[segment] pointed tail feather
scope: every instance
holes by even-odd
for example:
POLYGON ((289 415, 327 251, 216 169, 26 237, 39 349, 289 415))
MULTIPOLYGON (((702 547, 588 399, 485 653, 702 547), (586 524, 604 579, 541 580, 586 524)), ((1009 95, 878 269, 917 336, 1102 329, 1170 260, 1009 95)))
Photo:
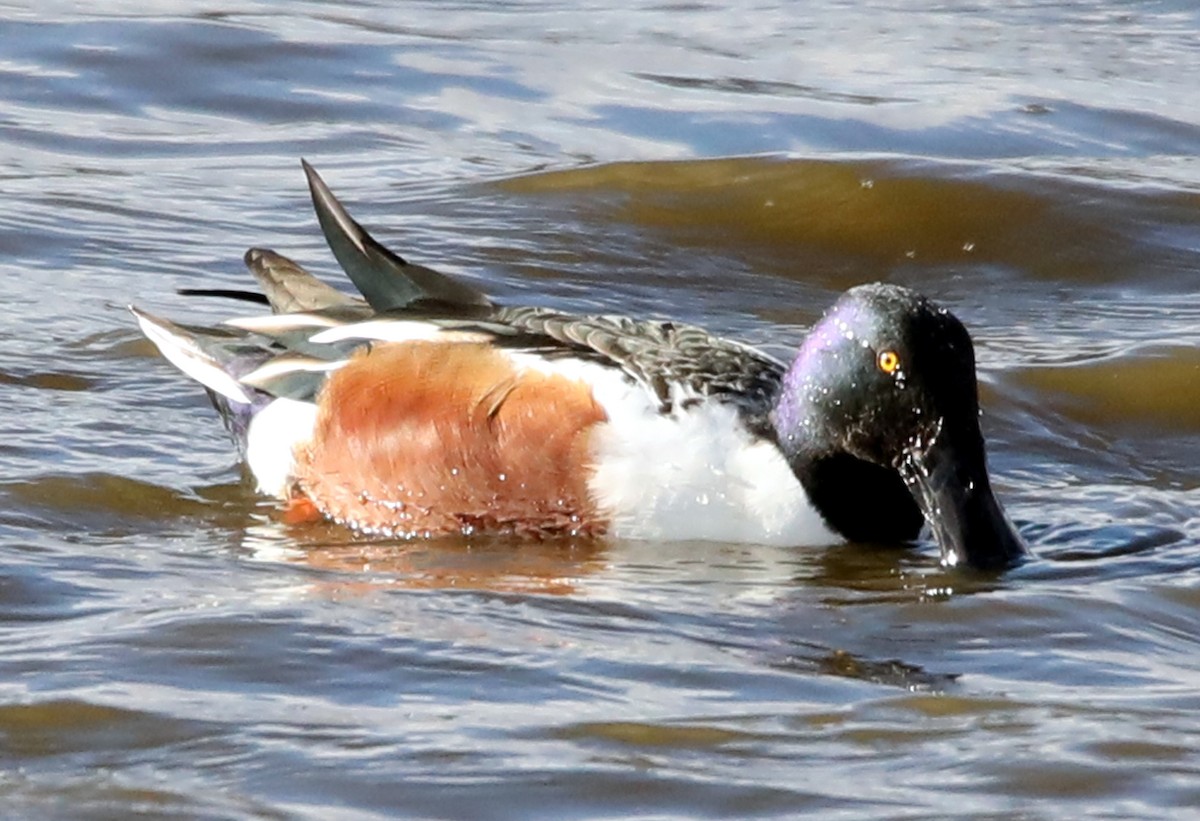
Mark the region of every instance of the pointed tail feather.
POLYGON ((338 307, 359 306, 366 308, 362 301, 341 292, 323 282, 293 261, 271 250, 251 247, 244 256, 245 263, 260 284, 274 313, 285 313, 315 311, 338 307))
POLYGON ((253 405, 253 398, 249 391, 227 370, 225 365, 204 348, 199 337, 169 321, 144 312, 131 305, 129 309, 135 317, 142 331, 159 350, 164 357, 183 372, 226 400, 241 405, 253 405))
POLYGON ((491 301, 481 292, 431 269, 409 263, 380 244, 353 220, 317 173, 306 161, 302 160, 317 216, 328 243, 339 263, 373 309, 380 311, 402 308, 420 301, 427 301, 458 306, 491 306, 491 301))

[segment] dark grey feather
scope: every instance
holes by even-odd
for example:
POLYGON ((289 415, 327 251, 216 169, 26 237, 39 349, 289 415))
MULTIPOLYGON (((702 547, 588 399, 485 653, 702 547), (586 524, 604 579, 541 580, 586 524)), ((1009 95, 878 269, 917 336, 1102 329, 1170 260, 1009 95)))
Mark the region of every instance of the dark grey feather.
MULTIPOLYGON (((774 404, 785 369, 783 363, 745 345, 713 335, 696 326, 664 321, 641 321, 619 316, 574 316, 543 308, 517 307, 496 309, 495 316, 499 321, 557 345, 567 352, 619 368, 658 397, 665 412, 673 409, 675 393, 670 388, 674 383, 689 393, 735 404, 749 416, 765 415, 774 404)), ((498 344, 509 346, 507 340, 498 340, 498 344)))
POLYGON ((274 313, 306 312, 333 309, 344 309, 348 318, 355 315, 365 318, 372 312, 361 300, 341 292, 323 282, 293 261, 269 249, 251 248, 245 254, 244 261, 259 283, 274 313))
POLYGON ((337 260, 371 307, 378 311, 402 308, 424 301, 456 306, 486 306, 492 304, 487 296, 480 291, 431 269, 410 263, 381 245, 352 218, 311 166, 302 159, 302 164, 308 179, 313 204, 326 239, 337 260))

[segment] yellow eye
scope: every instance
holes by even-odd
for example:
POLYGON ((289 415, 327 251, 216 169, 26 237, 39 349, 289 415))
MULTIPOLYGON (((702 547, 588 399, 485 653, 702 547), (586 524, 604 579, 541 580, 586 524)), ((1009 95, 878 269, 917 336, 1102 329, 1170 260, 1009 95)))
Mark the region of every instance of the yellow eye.
POLYGON ((900 359, 897 353, 891 350, 885 350, 879 353, 877 360, 878 367, 886 374, 892 374, 900 367, 900 359))

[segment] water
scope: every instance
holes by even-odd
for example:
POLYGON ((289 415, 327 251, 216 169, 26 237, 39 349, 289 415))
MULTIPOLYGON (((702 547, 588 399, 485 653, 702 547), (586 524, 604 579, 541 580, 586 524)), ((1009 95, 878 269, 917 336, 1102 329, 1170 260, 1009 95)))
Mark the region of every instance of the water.
POLYGON ((177 3, 2 5, 0 28, 0 275, 7 288, 0 338, 0 800, 8 817, 384 818, 783 817, 1192 817, 1200 800, 1200 287, 1200 51, 1193 3, 1047 2, 742 4, 468 3, 177 3), (674 316, 786 351, 842 289, 877 278, 915 285, 955 309, 976 335, 995 483, 1038 560, 996 579, 940 569, 935 547, 805 549, 678 543, 370 543, 330 527, 289 528, 253 493, 211 408, 135 333, 124 304, 197 321, 222 319, 229 305, 177 296, 176 287, 244 287, 241 252, 265 244, 330 273, 298 166, 310 159, 365 224, 412 258, 465 277, 503 300, 674 316))

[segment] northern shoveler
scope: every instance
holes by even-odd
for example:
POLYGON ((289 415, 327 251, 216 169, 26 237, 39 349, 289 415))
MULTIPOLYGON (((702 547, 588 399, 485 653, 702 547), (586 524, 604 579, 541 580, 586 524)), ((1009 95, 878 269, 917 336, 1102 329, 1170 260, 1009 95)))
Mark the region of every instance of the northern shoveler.
POLYGON ((751 347, 681 323, 606 315, 578 316, 544 308, 499 306, 476 289, 394 255, 353 220, 311 167, 303 163, 315 208, 329 246, 364 299, 343 295, 273 250, 251 249, 244 259, 265 293, 207 291, 265 302, 273 314, 227 320, 220 328, 185 327, 131 308, 143 332, 174 365, 204 386, 234 435, 260 490, 286 501, 295 515, 327 518, 366 533, 405 536, 486 532, 712 540, 794 545, 913 540, 927 521, 947 563, 999 568, 1018 562, 1026 550, 991 490, 980 428, 973 346, 967 330, 952 314, 912 290, 891 284, 862 285, 845 293, 807 336, 791 366, 751 347))

